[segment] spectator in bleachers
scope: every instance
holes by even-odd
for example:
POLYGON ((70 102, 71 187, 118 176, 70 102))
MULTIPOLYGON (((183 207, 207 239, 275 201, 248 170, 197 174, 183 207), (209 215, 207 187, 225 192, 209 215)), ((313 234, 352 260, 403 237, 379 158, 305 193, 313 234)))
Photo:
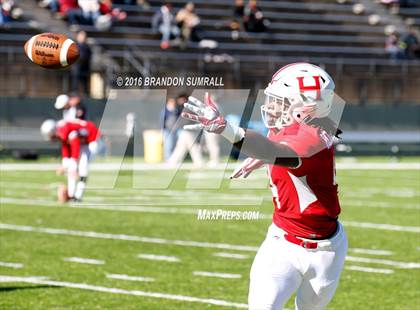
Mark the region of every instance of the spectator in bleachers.
POLYGON ((12 20, 11 17, 11 13, 14 6, 14 1, 12 0, 0 0, 0 5, 1 3, 0 10, 0 25, 6 25, 12 20))
POLYGON ((232 20, 230 26, 231 29, 236 31, 241 29, 240 28, 242 27, 244 12, 245 7, 244 6, 244 1, 242 0, 235 0, 234 8, 232 16, 232 20))
POLYGON ((199 29, 200 19, 196 13, 195 15, 194 9, 194 5, 192 2, 188 2, 184 7, 184 8, 179 11, 176 16, 176 21, 181 31, 182 38, 184 42, 191 41, 197 42, 201 40, 201 37, 199 33, 199 29))
POLYGON ((73 14, 74 11, 79 10, 79 8, 77 0, 58 0, 58 10, 59 16, 68 18, 69 12, 71 16, 72 13, 73 14))
POLYGON ((395 32, 390 33, 385 42, 385 51, 389 56, 392 59, 402 59, 404 55, 403 50, 401 46, 401 42, 398 33, 394 31, 395 32))
POLYGON ((161 113, 160 120, 161 118, 161 125, 163 133, 164 154, 164 158, 166 161, 169 160, 175 146, 177 138, 177 132, 176 123, 179 117, 181 112, 178 107, 175 98, 168 98, 167 102, 164 108, 161 113))
POLYGON ((398 0, 381 0, 381 3, 387 6, 391 14, 398 14, 400 6, 400 1, 398 0))
POLYGON ((244 10, 244 14, 243 19, 245 29, 249 32, 262 32, 266 31, 267 27, 267 22, 264 17, 262 11, 258 8, 256 0, 249 0, 248 4, 244 10))
POLYGON ((407 32, 402 38, 403 45, 404 49, 404 54, 405 58, 409 59, 420 58, 420 46, 419 33, 415 26, 411 25, 408 28, 407 32))
POLYGON ((167 4, 162 5, 160 9, 156 12, 152 19, 152 28, 154 32, 158 32, 162 35, 160 47, 163 49, 169 48, 169 40, 172 38, 178 38, 180 34, 180 31, 175 22, 174 17, 172 13, 172 7, 170 3, 165 3, 167 4))
POLYGON ((72 92, 79 92, 79 87, 81 86, 83 95, 89 95, 89 82, 91 67, 91 61, 92 53, 90 48, 87 42, 87 35, 85 31, 81 31, 77 34, 76 41, 79 48, 80 55, 79 59, 76 63, 72 65, 71 69, 72 77, 72 92))

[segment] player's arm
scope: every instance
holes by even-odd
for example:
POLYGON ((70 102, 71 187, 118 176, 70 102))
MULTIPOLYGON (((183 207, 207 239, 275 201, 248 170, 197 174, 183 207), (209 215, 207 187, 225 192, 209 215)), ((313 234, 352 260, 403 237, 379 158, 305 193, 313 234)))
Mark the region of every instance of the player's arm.
MULTIPOLYGON (((288 167, 297 167, 299 164, 299 159, 296 153, 285 144, 277 143, 270 140, 266 137, 253 130, 247 129, 244 134, 244 137, 240 141, 233 143, 236 148, 249 156, 262 160, 266 163, 271 164, 288 167)), ((233 125, 227 125, 228 127, 233 125)))
POLYGON ((209 132, 220 134, 232 143, 236 147, 249 156, 263 160, 266 163, 290 167, 297 167, 299 164, 299 159, 295 152, 288 147, 287 145, 271 141, 262 135, 252 130, 246 130, 228 123, 219 112, 216 106, 212 101, 210 95, 206 93, 204 103, 191 96, 185 106, 190 112, 183 112, 182 117, 198 122, 198 124, 185 126, 186 129, 203 129, 209 132))

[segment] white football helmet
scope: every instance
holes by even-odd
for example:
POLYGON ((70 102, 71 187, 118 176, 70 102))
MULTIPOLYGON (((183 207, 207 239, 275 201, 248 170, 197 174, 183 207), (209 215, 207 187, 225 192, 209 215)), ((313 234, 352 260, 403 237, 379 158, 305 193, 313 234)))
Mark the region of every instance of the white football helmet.
POLYGON ((43 136, 45 140, 51 140, 56 130, 56 121, 51 119, 46 119, 42 124, 40 128, 41 135, 43 136))
POLYGON ((283 67, 274 74, 271 81, 264 91, 267 99, 261 108, 262 118, 267 128, 281 128, 289 125, 295 122, 308 122, 315 118, 322 118, 328 116, 331 110, 334 94, 335 85, 331 77, 326 71, 319 67, 308 63, 293 63, 283 67))

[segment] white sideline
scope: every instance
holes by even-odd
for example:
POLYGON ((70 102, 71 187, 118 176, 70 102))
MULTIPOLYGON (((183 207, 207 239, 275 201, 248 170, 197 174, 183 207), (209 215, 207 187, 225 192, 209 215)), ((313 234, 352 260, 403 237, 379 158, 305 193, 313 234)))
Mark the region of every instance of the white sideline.
POLYGON ((195 271, 194 270, 193 275, 197 276, 210 277, 224 278, 233 279, 237 279, 243 277, 239 274, 220 273, 209 272, 203 271, 195 271))
POLYGON ((393 252, 388 250, 380 250, 372 249, 354 248, 348 248, 349 252, 360 254, 379 255, 388 256, 393 254, 393 252))
POLYGON ((403 269, 419 269, 420 267, 420 263, 412 262, 401 262, 388 260, 372 258, 358 257, 350 256, 346 256, 346 260, 349 261, 356 262, 369 263, 373 263, 387 265, 403 269))
POLYGON ((23 268, 25 266, 21 263, 17 263, 5 262, 0 262, 0 267, 6 267, 10 268, 19 269, 23 268))
MULTIPOLYGON (((413 162, 409 163, 396 162, 398 163, 386 162, 382 163, 378 162, 351 162, 353 163, 338 162, 336 166, 338 170, 420 170, 420 163, 413 162)), ((135 170, 138 171, 163 170, 175 170, 176 168, 163 164, 147 164, 143 163, 129 164, 109 163, 94 163, 90 165, 90 170, 95 171, 135 170)), ((0 171, 50 171, 58 169, 58 164, 54 163, 33 163, 29 164, 25 163, 0 163, 0 171)), ((228 164, 220 164, 211 168, 206 168, 202 170, 214 170, 235 169, 238 164, 236 163, 230 163, 228 164)), ((180 169, 185 170, 196 170, 192 163, 185 163, 181 165, 180 169)))
POLYGON ((121 274, 107 274, 106 277, 110 279, 115 279, 122 280, 133 281, 150 282, 155 281, 155 279, 150 277, 132 276, 121 274))
POLYGON ((226 258, 241 259, 248 259, 249 257, 249 255, 244 254, 232 253, 220 252, 216 252, 218 253, 213 253, 213 256, 226 258))
POLYGON ((108 293, 130 295, 156 298, 173 300, 209 304, 228 307, 235 308, 247 308, 247 304, 238 303, 209 298, 201 298, 189 296, 178 295, 155 292, 149 292, 137 290, 128 290, 108 287, 98 286, 80 283, 57 281, 44 280, 31 277, 20 277, 0 275, 0 282, 21 282, 35 284, 55 286, 87 290, 108 293))
MULTIPOLYGON (((83 209, 108 210, 114 211, 135 212, 170 214, 184 214, 197 215, 199 209, 189 208, 181 207, 183 208, 165 207, 139 206, 134 206, 130 205, 126 206, 121 205, 91 204, 82 204, 60 205, 52 201, 45 201, 9 198, 0 198, 0 204, 5 204, 7 203, 28 206, 34 205, 44 207, 54 207, 63 208, 63 207, 83 209)), ((420 233, 420 227, 412 226, 405 226, 389 224, 375 223, 364 222, 346 221, 340 221, 344 225, 350 227, 373 229, 392 231, 407 232, 420 233)), ((268 214, 260 213, 259 219, 263 220, 272 218, 272 214, 268 214)))
POLYGON ((153 254, 146 254, 142 253, 137 255, 138 259, 139 258, 151 260, 161 261, 174 262, 180 262, 180 259, 174 256, 157 255, 153 254))
POLYGON ((349 266, 345 266, 345 269, 348 270, 358 271, 370 273, 375 273, 390 274, 394 273, 394 270, 388 269, 374 268, 358 266, 351 265, 349 266))
POLYGON ((105 264, 105 261, 101 260, 85 258, 75 257, 69 257, 67 258, 63 258, 64 261, 78 263, 87 264, 91 264, 100 265, 105 264))

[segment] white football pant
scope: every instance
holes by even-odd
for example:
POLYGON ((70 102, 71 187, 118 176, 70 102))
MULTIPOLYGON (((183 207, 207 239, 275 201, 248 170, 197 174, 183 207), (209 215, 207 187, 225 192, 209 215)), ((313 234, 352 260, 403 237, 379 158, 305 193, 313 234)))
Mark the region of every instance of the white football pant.
POLYGON ((269 228, 266 238, 259 249, 257 253, 251 268, 248 302, 250 310, 277 310, 282 309, 293 293, 297 291, 295 306, 297 310, 317 310, 324 309, 334 295, 344 263, 348 245, 345 231, 340 223, 336 232, 330 239, 315 241, 319 243, 317 249, 307 249, 292 243, 284 239, 284 231, 273 224, 269 228))

